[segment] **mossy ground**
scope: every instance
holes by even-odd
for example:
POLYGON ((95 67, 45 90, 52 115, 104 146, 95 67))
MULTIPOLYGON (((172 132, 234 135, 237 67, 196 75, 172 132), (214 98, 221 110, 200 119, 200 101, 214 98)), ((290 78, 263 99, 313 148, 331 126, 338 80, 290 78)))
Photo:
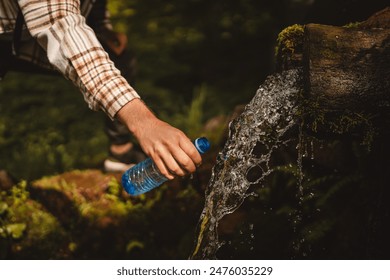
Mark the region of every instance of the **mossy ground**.
POLYGON ((179 189, 180 181, 174 181, 146 195, 131 197, 124 192, 117 179, 118 175, 112 174, 105 174, 98 170, 76 170, 55 176, 46 177, 30 183, 20 183, 7 192, 2 192, 1 198, 6 208, 1 215, 0 229, 11 229, 0 238, 1 242, 2 258, 13 259, 126 259, 138 258, 173 259, 185 258, 190 254, 197 220, 200 214, 202 197, 190 184, 184 189, 179 189))

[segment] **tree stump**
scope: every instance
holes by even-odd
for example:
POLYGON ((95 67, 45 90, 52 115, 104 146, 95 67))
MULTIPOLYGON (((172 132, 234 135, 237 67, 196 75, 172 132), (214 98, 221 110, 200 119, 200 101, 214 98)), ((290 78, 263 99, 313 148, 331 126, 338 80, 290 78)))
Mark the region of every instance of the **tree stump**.
POLYGON ((303 116, 306 121, 307 130, 326 137, 343 134, 365 134, 363 142, 370 142, 376 131, 387 133, 390 124, 390 7, 375 14, 364 22, 349 24, 343 27, 316 24, 300 25, 295 25, 288 27, 279 34, 276 49, 276 58, 277 70, 281 71, 299 67, 303 68, 304 87, 303 116))
POLYGON ((347 109, 356 110, 360 108, 370 108, 390 107, 390 28, 372 28, 368 29, 328 26, 316 24, 310 24, 305 27, 303 59, 305 87, 306 92, 309 97, 315 97, 319 99, 321 104, 335 110, 340 111, 347 109))
POLYGON ((390 102, 390 7, 375 14, 364 22, 352 24, 342 27, 314 24, 309 24, 305 26, 295 25, 288 27, 279 34, 276 51, 277 69, 281 71, 297 67, 303 67, 306 97, 317 99, 319 105, 328 110, 342 111, 347 110, 358 110, 362 108, 368 109, 389 108, 390 102))

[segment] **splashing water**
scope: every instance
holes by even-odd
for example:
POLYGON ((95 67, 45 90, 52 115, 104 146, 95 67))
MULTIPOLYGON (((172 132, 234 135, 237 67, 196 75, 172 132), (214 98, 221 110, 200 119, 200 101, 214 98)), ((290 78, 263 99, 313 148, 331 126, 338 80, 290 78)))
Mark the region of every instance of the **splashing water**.
POLYGON ((230 123, 229 137, 222 151, 217 158, 206 193, 205 206, 201 215, 198 229, 199 233, 196 245, 191 258, 196 259, 215 259, 218 249, 223 245, 218 239, 218 223, 224 216, 233 212, 241 205, 248 196, 253 195, 247 191, 251 185, 259 184, 273 171, 269 164, 273 151, 290 141, 282 138, 297 122, 297 98, 302 91, 301 70, 297 69, 288 71, 268 77, 241 115, 230 123), (254 169, 259 175, 254 179, 249 176, 254 169), (260 155, 256 152, 260 149, 265 151, 260 155))

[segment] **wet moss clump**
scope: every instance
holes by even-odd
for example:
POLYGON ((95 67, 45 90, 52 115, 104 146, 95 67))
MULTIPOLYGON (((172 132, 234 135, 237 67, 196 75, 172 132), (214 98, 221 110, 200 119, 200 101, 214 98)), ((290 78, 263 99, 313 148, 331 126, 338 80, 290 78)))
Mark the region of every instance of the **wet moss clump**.
POLYGON ((304 25, 295 24, 286 28, 279 33, 276 44, 275 51, 275 56, 279 70, 283 70, 290 69, 294 67, 301 66, 303 47, 304 25))

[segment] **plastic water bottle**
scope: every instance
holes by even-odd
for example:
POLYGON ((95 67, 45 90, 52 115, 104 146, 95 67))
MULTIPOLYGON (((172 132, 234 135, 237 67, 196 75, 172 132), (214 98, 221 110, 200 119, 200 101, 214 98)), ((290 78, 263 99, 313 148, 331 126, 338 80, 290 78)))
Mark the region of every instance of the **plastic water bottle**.
MULTIPOLYGON (((122 184, 128 194, 132 195, 139 195, 143 193, 147 192, 159 186, 168 180, 166 177, 161 174, 151 158, 147 158, 147 159, 139 163, 126 171, 122 176, 122 184)), ((194 144, 199 153, 202 154, 208 151, 210 147, 209 141, 206 138, 202 137, 198 138, 194 141, 194 144)))

